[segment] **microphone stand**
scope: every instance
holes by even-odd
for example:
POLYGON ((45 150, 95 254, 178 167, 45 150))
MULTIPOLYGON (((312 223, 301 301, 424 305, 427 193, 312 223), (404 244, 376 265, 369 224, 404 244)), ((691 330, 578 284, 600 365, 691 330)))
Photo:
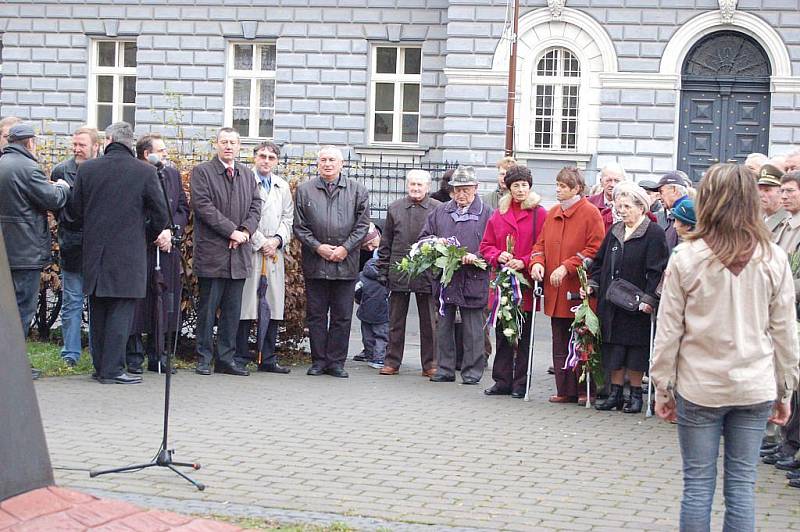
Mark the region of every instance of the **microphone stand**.
MULTIPOLYGON (((177 462, 172 459, 174 449, 169 449, 168 436, 172 367, 172 358, 176 352, 178 336, 180 330, 181 316, 180 304, 176 310, 175 335, 172 351, 165 349, 164 357, 166 361, 165 390, 162 439, 159 449, 153 459, 147 463, 127 466, 97 471, 93 470, 88 474, 92 478, 105 474, 138 471, 153 467, 163 467, 169 469, 201 491, 205 489, 204 484, 194 480, 176 467, 189 467, 196 471, 202 467, 199 463, 177 462)), ((164 198, 168 216, 169 228, 172 232, 172 241, 173 249, 180 253, 181 247, 181 239, 178 233, 179 227, 174 224, 174 219, 170 205, 169 198, 166 188, 163 162, 156 165, 160 185, 164 198)), ((160 250, 156 248, 156 271, 160 271, 160 250)), ((159 359, 159 369, 162 363, 159 359)), ((157 341, 162 341, 161 337, 157 341)))

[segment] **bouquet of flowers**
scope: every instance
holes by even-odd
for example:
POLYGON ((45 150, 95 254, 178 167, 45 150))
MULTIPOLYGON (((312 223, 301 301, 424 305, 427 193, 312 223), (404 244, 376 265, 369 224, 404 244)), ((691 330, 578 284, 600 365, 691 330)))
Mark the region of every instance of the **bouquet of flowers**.
MULTIPOLYGON (((461 267, 463 257, 469 253, 466 247, 462 247, 456 237, 444 239, 434 236, 430 236, 413 244, 407 256, 395 264, 395 270, 412 277, 416 277, 430 269, 439 280, 442 287, 447 287, 456 271, 461 267)), ((486 269, 487 265, 483 259, 478 259, 473 265, 481 269, 486 269)))
MULTIPOLYGON (((600 350, 601 336, 601 331, 599 319, 589 304, 588 298, 584 298, 579 305, 570 309, 576 314, 571 326, 572 330, 569 346, 569 353, 565 368, 575 368, 581 362, 581 374, 578 382, 585 382, 588 374, 593 379, 597 386, 602 386, 604 382, 604 375, 600 350)), ((584 292, 588 294, 588 286, 586 270, 583 266, 579 266, 577 272, 580 284, 584 292)))
MULTIPOLYGON (((487 324, 497 328, 499 322, 502 333, 511 345, 517 345, 520 337, 524 320, 522 309, 523 294, 522 293, 522 286, 531 286, 523 273, 503 265, 497 272, 495 277, 490 283, 490 288, 494 293, 494 300, 487 324)), ((514 236, 508 235, 506 239, 506 252, 514 254, 514 236)))

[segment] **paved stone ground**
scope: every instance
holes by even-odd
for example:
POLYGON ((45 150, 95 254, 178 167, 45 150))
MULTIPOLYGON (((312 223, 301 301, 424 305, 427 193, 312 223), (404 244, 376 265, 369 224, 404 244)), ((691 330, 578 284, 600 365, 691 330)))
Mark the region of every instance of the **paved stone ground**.
MULTIPOLYGON (((342 521, 360 529, 643 530, 675 530, 681 487, 675 427, 655 419, 547 403, 553 384, 546 371, 549 360, 549 323, 539 315, 532 401, 483 396, 481 392, 492 383, 488 371, 480 386, 430 382, 420 376, 418 334, 409 330, 410 347, 400 376, 382 377, 362 363, 347 363, 352 378, 307 377, 302 366, 289 375, 255 374, 247 378, 216 375, 204 378, 187 371, 178 373, 173 382, 171 437, 177 460, 196 461, 204 466, 193 475, 209 487, 200 493, 172 473, 162 469, 89 478, 86 470, 147 461, 160 443, 163 394, 162 377, 147 373, 144 384, 135 386, 100 386, 84 376, 42 379, 36 385, 57 480, 61 485, 139 504, 182 512, 259 516, 276 520, 324 523, 342 521)), ((761 465, 757 499, 760 530, 800 530, 800 492, 787 487, 781 473, 761 465)), ((713 529, 721 529, 721 492, 717 492, 713 529)), ((359 352, 358 321, 354 321, 350 356, 359 352)))

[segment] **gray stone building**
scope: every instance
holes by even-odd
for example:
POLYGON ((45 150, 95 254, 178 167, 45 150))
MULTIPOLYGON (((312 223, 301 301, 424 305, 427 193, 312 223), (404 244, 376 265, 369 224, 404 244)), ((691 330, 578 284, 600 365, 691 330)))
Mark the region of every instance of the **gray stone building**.
MULTIPOLYGON (((489 187, 504 141, 510 31, 510 2, 495 0, 36 0, 4 0, 0 5, 0 36, 2 40, 2 86, 0 115, 18 115, 62 135, 85 123, 102 127, 114 119, 132 120, 138 131, 160 130, 173 135, 179 126, 189 138, 207 139, 221 124, 236 127, 249 142, 268 137, 283 142, 288 153, 298 155, 329 143, 346 147, 356 157, 424 158, 431 161, 456 160, 476 166, 489 187)), ((590 171, 616 160, 638 179, 679 167, 697 178, 705 166, 717 161, 740 160, 750 152, 783 153, 800 141, 800 0, 523 0, 519 22, 515 143, 516 156, 533 167, 538 183, 550 183, 557 168, 573 163, 590 171)))

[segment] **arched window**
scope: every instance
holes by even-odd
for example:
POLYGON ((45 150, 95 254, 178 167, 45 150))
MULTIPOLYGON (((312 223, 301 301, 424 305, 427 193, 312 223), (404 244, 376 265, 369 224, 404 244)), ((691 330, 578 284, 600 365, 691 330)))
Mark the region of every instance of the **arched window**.
POLYGON ((576 151, 578 143, 578 124, 581 77, 581 66, 577 57, 568 49, 559 47, 545 50, 538 59, 532 77, 533 94, 531 114, 534 122, 531 132, 531 147, 537 150, 576 151))

